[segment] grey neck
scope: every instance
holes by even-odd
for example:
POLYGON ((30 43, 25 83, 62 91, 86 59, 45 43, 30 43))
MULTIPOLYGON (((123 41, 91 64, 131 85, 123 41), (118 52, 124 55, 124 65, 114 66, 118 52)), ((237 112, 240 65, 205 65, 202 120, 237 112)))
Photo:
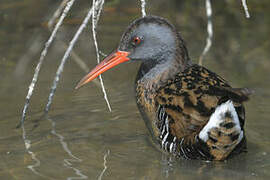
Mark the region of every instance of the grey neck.
POLYGON ((178 57, 178 58, 174 56, 175 57, 170 57, 173 58, 165 61, 161 61, 161 63, 153 65, 155 64, 148 62, 150 64, 144 63, 142 63, 136 78, 136 83, 143 84, 144 88, 148 90, 155 91, 166 84, 169 79, 173 79, 176 74, 181 72, 192 63, 188 60, 183 60, 183 59, 178 57))

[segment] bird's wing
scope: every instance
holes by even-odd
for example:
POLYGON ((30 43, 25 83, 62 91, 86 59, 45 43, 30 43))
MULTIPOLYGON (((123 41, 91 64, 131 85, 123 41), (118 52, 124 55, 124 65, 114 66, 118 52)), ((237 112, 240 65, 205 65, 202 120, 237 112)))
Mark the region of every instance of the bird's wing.
POLYGON ((167 132, 171 142, 175 137, 180 140, 185 136, 185 143, 195 143, 195 137, 202 129, 206 125, 217 106, 231 99, 238 115, 241 127, 243 127, 245 117, 244 116, 244 109, 242 102, 248 99, 247 94, 244 89, 234 89, 230 87, 226 81, 216 74, 203 67, 197 65, 193 65, 182 73, 177 74, 175 78, 159 89, 155 98, 157 110, 156 109, 157 119, 157 126, 160 130, 160 138, 163 139, 167 132), (169 131, 166 131, 166 126, 168 126, 169 131))

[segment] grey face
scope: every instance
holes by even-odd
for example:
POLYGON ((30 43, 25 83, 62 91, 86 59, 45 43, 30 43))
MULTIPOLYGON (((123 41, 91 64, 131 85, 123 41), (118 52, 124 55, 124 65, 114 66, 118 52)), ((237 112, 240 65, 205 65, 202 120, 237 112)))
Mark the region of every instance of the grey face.
POLYGON ((120 43, 119 50, 126 51, 130 52, 129 58, 133 60, 150 61, 148 60, 162 61, 168 59, 172 56, 175 51, 176 47, 176 36, 172 28, 165 24, 161 24, 153 22, 146 22, 148 23, 143 23, 136 25, 129 31, 124 34, 122 38, 120 43))

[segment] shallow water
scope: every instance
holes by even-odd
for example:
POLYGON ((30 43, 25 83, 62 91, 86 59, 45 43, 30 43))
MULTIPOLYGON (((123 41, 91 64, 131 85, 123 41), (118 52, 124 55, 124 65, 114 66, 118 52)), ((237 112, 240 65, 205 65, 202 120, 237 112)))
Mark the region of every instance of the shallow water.
MULTIPOLYGON (((92 83, 77 91, 73 89, 85 72, 69 57, 53 102, 52 108, 47 117, 42 116, 56 69, 64 53, 65 49, 60 40, 67 44, 78 27, 91 4, 83 1, 76 2, 68 18, 60 30, 56 41, 50 49, 33 96, 25 126, 26 139, 24 141, 22 129, 16 129, 19 120, 30 81, 36 64, 43 46, 49 36, 49 32, 45 25, 58 5, 55 1, 35 0, 1 0, 0 5, 0 154, 0 179, 138 179, 211 179, 270 179, 270 125, 268 121, 270 114, 270 62, 269 41, 270 2, 266 0, 255 2, 248 1, 251 19, 246 19, 240 1, 213 2, 214 44, 205 58, 204 66, 218 73, 226 79, 235 87, 252 87, 256 92, 246 106, 246 130, 248 142, 248 153, 244 153, 225 162, 213 162, 177 160, 159 151, 152 145, 147 130, 135 104, 133 88, 134 79, 138 68, 138 64, 130 63, 115 68, 105 73, 103 77, 112 107, 111 114, 106 106, 101 89, 96 83, 92 83), (25 144, 29 145, 29 140, 31 146, 27 150, 25 144), (106 161, 104 170, 104 157, 106 161)), ((205 45, 206 33, 206 24, 204 2, 195 0, 177 1, 153 0, 146 3, 146 12, 168 18, 180 31, 187 44, 192 59, 196 63, 205 45)), ((141 16, 139 1, 122 0, 107 2, 98 27, 98 37, 100 48, 107 54, 115 48, 125 27, 135 18, 141 16)), ((74 50, 92 69, 95 65, 95 51, 89 27, 82 35, 74 50)))

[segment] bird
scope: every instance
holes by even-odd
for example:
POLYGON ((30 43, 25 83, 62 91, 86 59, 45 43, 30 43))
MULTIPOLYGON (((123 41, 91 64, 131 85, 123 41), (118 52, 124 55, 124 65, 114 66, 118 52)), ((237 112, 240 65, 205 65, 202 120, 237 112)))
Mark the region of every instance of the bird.
POLYGON ((118 48, 109 55, 91 71, 77 84, 76 89, 88 83, 106 71, 124 62, 134 62, 141 63, 135 81, 135 97, 138 108, 154 143, 158 144, 159 148, 163 151, 178 157, 185 159, 194 159, 219 161, 223 161, 243 152, 247 151, 246 139, 244 127, 245 121, 245 113, 244 102, 248 100, 251 93, 249 88, 232 88, 227 81, 220 76, 204 67, 192 62, 190 58, 184 41, 181 35, 169 21, 159 16, 151 15, 136 19, 127 27, 121 38, 118 48))

